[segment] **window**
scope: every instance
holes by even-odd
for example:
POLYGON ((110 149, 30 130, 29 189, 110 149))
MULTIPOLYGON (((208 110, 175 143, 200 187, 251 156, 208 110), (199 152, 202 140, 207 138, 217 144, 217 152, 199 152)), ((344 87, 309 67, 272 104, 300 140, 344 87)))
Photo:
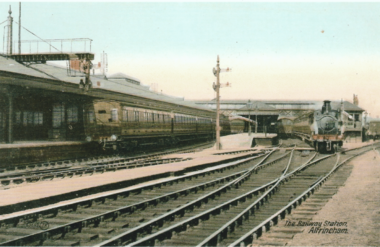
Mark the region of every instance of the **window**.
POLYGON ((33 123, 33 112, 28 111, 24 111, 23 114, 23 125, 25 126, 32 125, 33 123))
POLYGON ((87 119, 88 123, 94 123, 95 117, 94 111, 93 110, 89 110, 87 113, 87 119))
POLYGON ((360 121, 359 118, 360 115, 358 114, 354 114, 355 121, 360 121))
POLYGON ((112 121, 116 121, 114 122, 118 121, 118 110, 116 109, 112 109, 111 112, 111 117, 112 121))
MULTIPOLYGON (((65 116, 64 105, 62 104, 57 104, 53 105, 53 128, 57 128, 61 127, 63 122, 64 122, 65 116)), ((24 113, 24 126, 25 124, 25 111, 24 113)))
POLYGON ((155 121, 154 117, 154 113, 151 113, 151 120, 154 124, 155 121))
POLYGON ((123 121, 128 121, 128 113, 127 109, 123 109, 123 121))
POLYGON ((43 113, 41 112, 34 112, 34 124, 35 126, 42 125, 43 125, 43 113))
POLYGON ((139 111, 134 111, 135 122, 139 122, 139 111))
POLYGON ((72 106, 67 108, 67 123, 77 123, 78 121, 78 107, 76 106, 72 106))

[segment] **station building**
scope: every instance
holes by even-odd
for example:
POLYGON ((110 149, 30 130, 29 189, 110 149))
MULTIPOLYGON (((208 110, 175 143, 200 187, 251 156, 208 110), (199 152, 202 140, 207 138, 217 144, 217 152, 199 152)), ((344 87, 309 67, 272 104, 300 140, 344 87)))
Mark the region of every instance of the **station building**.
MULTIPOLYGON (((280 100, 261 100, 246 99, 242 100, 220 100, 220 107, 221 113, 227 115, 231 114, 238 115, 249 118, 253 120, 257 120, 257 128, 254 130, 258 133, 277 133, 279 121, 288 121, 290 125, 294 119, 301 115, 314 110, 321 109, 323 102, 321 101, 302 101, 280 100)), ((357 105, 354 97, 354 103, 343 101, 343 106, 345 111, 352 116, 352 119, 344 115, 344 121, 346 142, 362 142, 363 124, 363 114, 364 110, 357 105)), ((214 99, 213 101, 195 101, 197 104, 208 107, 211 109, 216 110, 216 103, 214 99)), ((333 109, 339 109, 342 101, 332 101, 331 104, 333 109)))
POLYGON ((85 119, 84 114, 85 105, 96 99, 122 101, 132 105, 148 108, 153 110, 158 109, 175 113, 178 112, 183 114, 198 115, 200 111, 207 115, 214 115, 213 111, 189 101, 185 101, 184 98, 174 97, 154 92, 147 86, 142 85, 138 79, 119 73, 110 76, 98 75, 89 75, 93 87, 89 90, 80 87, 81 80, 85 79, 85 74, 79 71, 69 73, 69 68, 47 64, 46 61, 20 62, 6 56, 0 56, 0 143, 11 143, 19 141, 84 141, 84 123, 85 119))

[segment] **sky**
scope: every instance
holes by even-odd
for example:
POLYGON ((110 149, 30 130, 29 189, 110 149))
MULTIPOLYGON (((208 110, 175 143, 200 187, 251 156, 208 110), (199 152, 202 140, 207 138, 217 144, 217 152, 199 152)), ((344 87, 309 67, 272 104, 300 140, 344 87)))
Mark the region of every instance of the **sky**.
MULTIPOLYGON (((380 115, 380 2, 357 3, 349 2, 318 2, 314 3, 300 2, 291 3, 227 2, 182 2, 150 3, 116 2, 112 3, 98 2, 65 2, 44 3, 22 2, 21 25, 42 39, 56 39, 87 38, 92 39, 91 52, 95 53, 94 63, 100 62, 100 54, 104 51, 108 56, 108 75, 119 72, 138 78, 145 85, 155 84, 158 90, 166 94, 184 97, 189 100, 194 99, 210 100, 216 98, 212 85, 216 80, 212 70, 219 54, 221 68, 232 68, 231 72, 220 74, 221 83, 229 82, 231 87, 221 88, 221 99, 282 100, 347 100, 352 102, 353 94, 358 94, 359 106, 366 110, 373 118, 380 115)), ((9 4, 12 8, 14 21, 19 22, 18 2, 0 2, 0 22, 5 21, 8 15, 9 4)), ((22 28, 20 40, 37 40, 38 38, 22 28)), ((33 51, 35 43, 23 43, 22 52, 33 51)), ((69 49, 71 44, 67 42, 62 45, 58 42, 53 44, 57 48, 69 49)), ((75 49, 89 49, 89 45, 80 43, 74 46, 75 49)), ((18 40, 18 28, 15 22, 14 40, 18 40)), ((37 49, 43 50, 43 41, 37 49)))

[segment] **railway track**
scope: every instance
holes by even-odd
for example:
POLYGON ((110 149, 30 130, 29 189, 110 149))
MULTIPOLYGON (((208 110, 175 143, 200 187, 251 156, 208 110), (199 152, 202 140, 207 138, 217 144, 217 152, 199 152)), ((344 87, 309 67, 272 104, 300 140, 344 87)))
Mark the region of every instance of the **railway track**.
MULTIPOLYGON (((0 218, 0 245, 49 245, 53 246, 72 245, 95 245, 99 246, 120 245, 202 245, 231 244, 238 236, 244 236, 244 231, 255 228, 251 225, 241 226, 248 220, 260 225, 272 211, 282 207, 283 198, 287 198, 286 203, 306 191, 293 188, 313 186, 323 181, 324 175, 334 167, 328 160, 332 155, 321 155, 315 158, 313 152, 306 156, 301 152, 287 152, 277 150, 267 154, 263 154, 226 164, 209 171, 199 171, 163 182, 140 187, 136 189, 121 191, 63 205, 38 209, 28 213, 17 213, 0 218), (215 229, 215 226, 224 225, 224 229, 215 229)), ((283 217, 277 215, 275 219, 264 224, 266 230, 283 217)), ((360 152, 360 150, 350 152, 360 152)))
POLYGON ((10 185, 16 185, 47 180, 52 180, 56 178, 64 178, 77 176, 92 175, 98 173, 102 173, 110 171, 115 171, 125 169, 163 164, 184 161, 189 159, 171 158, 163 159, 162 156, 175 153, 192 152, 200 151, 205 147, 209 147, 211 144, 203 144, 185 148, 170 150, 168 151, 130 157, 122 156, 102 156, 71 160, 62 160, 53 162, 37 163, 29 164, 21 166, 13 166, 6 168, 0 169, 0 186, 5 187, 8 189, 10 185))
MULTIPOLYGON (((265 208, 267 206, 266 202, 271 198, 274 192, 278 190, 277 185, 282 184, 284 179, 287 180, 295 174, 304 170, 317 169, 310 173, 314 175, 324 174, 332 167, 331 163, 324 160, 332 156, 325 156, 313 162, 308 161, 297 169, 286 175, 284 173, 278 180, 274 180, 271 184, 266 184, 271 187, 259 198, 247 207, 242 205, 250 201, 254 200, 251 193, 236 197, 235 199, 227 202, 218 206, 202 212, 198 215, 186 219, 176 224, 156 232, 145 238, 133 239, 138 240, 130 244, 123 234, 109 241, 98 244, 102 246, 111 245, 127 244, 130 246, 151 246, 155 245, 172 246, 178 246, 183 245, 188 246, 192 246, 196 245, 200 246, 207 245, 205 246, 227 245, 233 239, 244 232, 244 228, 241 227, 243 222, 249 220, 249 215, 254 213, 256 221, 260 221, 265 218, 274 210, 280 206, 272 201, 271 208, 265 208), (226 219, 232 215, 238 215, 226 223, 226 219), (224 225, 222 228, 212 233, 216 226, 224 225), (309 165, 319 163, 317 167, 309 165), (263 210, 261 205, 265 205, 263 210), (321 165, 322 161, 326 164, 321 165)), ((295 189, 299 190, 299 185, 305 186, 305 181, 296 181, 296 184, 289 183, 284 185, 280 191, 287 199, 296 196, 295 189), (285 195, 282 191, 286 192, 285 195)), ((252 225, 248 225, 245 230, 251 229, 252 225)), ((282 196, 276 195, 281 201, 282 196)), ((306 173, 308 180, 310 176, 306 173)), ((270 224, 274 224, 270 220, 270 224)))
MULTIPOLYGON (((136 210, 136 212, 156 204, 161 204, 175 199, 184 195, 191 196, 198 196, 203 193, 207 193, 207 191, 215 186, 220 186, 245 173, 248 167, 250 167, 260 159, 264 162, 264 154, 257 155, 256 157, 246 158, 239 161, 231 162, 213 170, 194 172, 190 175, 186 175, 163 182, 145 186, 136 189, 123 191, 93 198, 68 204, 63 206, 49 207, 42 210, 37 209, 31 213, 18 214, 7 217, 3 217, 0 222, 0 241, 5 245, 10 245, 19 244, 20 239, 10 242, 6 241, 17 237, 22 232, 33 232, 43 239, 48 235, 55 235, 52 233, 41 233, 38 228, 30 230, 25 227, 25 222, 32 223, 45 221, 49 222, 49 226, 48 232, 54 232, 59 230, 67 231, 68 227, 75 230, 80 225, 85 224, 90 226, 99 219, 107 219, 111 215, 111 222, 115 215, 120 215, 121 219, 136 210), (92 211, 92 217, 79 220, 79 223, 71 218, 68 223, 66 218, 70 218, 68 212, 83 212, 80 210, 84 210, 88 213, 78 213, 83 216, 90 216, 88 212, 92 211), (62 216, 64 220, 60 219, 62 224, 55 224, 59 221, 57 216, 62 216), (99 212, 99 208, 106 213, 100 214, 93 213, 96 211, 99 212), (111 213, 105 214, 111 210, 111 213), (67 223, 62 225, 65 221, 67 223)), ((279 152, 275 152, 271 157, 265 157, 266 163, 262 166, 267 166, 275 162, 279 159, 283 159, 284 154, 279 152)), ((33 238, 34 237, 30 236, 25 239, 33 238)))

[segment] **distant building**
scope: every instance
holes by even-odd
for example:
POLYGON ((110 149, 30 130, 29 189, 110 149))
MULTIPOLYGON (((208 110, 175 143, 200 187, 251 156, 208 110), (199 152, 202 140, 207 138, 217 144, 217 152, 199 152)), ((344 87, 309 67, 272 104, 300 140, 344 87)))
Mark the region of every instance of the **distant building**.
MULTIPOLYGON (((279 100, 253 100, 247 99, 245 100, 222 100, 220 106, 221 112, 226 115, 233 114, 251 118, 253 120, 257 120, 258 124, 257 129, 257 133, 263 133, 265 128, 267 129, 268 133, 272 133, 276 132, 277 122, 282 119, 288 119, 292 121, 300 115, 310 111, 313 111, 322 107, 323 101, 301 101, 279 100)), ((343 101, 343 106, 345 111, 353 117, 351 119, 345 116, 343 121, 345 126, 345 130, 346 142, 362 142, 362 117, 364 110, 357 105, 347 101, 343 101)), ((216 110, 216 105, 215 101, 200 101, 195 101, 196 104, 211 108, 211 109, 216 110)), ((331 101, 332 109, 336 109, 340 108, 341 102, 339 101, 331 101)), ((357 104, 358 102, 357 95, 354 99, 357 104)))

